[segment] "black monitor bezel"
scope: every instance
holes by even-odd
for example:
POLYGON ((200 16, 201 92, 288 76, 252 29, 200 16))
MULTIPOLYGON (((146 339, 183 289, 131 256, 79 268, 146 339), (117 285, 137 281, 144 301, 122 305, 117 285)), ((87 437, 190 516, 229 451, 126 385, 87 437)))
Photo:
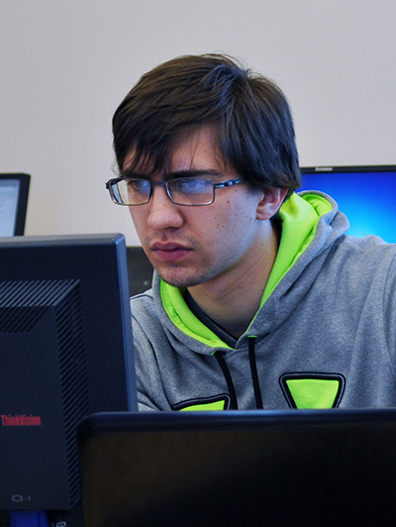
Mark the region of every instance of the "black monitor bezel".
POLYGON ((301 175, 308 174, 312 174, 319 173, 317 174, 330 173, 353 173, 374 172, 372 173, 381 172, 396 172, 396 165, 355 165, 337 166, 326 165, 322 166, 304 166, 300 168, 301 175))

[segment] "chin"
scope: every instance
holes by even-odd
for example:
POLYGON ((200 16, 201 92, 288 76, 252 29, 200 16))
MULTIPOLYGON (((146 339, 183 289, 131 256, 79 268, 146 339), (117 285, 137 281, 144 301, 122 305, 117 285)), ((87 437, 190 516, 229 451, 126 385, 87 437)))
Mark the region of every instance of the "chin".
POLYGON ((187 288, 192 287, 198 285, 202 282, 193 278, 187 279, 168 277, 159 274, 160 278, 165 282, 175 287, 180 288, 187 288))
POLYGON ((167 283, 175 287, 182 288, 187 288, 199 285, 207 281, 209 279, 202 274, 196 273, 185 273, 181 269, 179 273, 177 269, 173 269, 172 271, 167 270, 163 271, 157 269, 157 272, 161 279, 167 283))

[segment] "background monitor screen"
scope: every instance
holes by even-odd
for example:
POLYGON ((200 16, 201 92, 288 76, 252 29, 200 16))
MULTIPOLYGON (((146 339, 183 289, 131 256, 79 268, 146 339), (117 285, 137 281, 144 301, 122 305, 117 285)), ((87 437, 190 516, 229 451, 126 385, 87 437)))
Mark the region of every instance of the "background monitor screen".
POLYGON ((360 237, 370 234, 377 235, 389 243, 396 243, 396 166, 352 166, 350 167, 305 167, 301 169, 302 175, 302 187, 298 190, 320 190, 332 196, 338 204, 341 211, 345 213, 351 224, 348 234, 360 237))
POLYGON ((96 235, 0 238, 0 475, 0 511, 13 511, 13 518, 20 511, 51 511, 51 523, 65 522, 76 527, 82 525, 82 519, 71 522, 65 518, 65 511, 73 511, 81 504, 76 436, 77 425, 84 416, 97 411, 129 411, 137 409, 135 377, 125 238, 119 234, 96 235))
POLYGON ((28 196, 30 184, 30 175, 26 174, 0 174, 0 237, 9 236, 24 235, 25 223, 27 210, 28 196))

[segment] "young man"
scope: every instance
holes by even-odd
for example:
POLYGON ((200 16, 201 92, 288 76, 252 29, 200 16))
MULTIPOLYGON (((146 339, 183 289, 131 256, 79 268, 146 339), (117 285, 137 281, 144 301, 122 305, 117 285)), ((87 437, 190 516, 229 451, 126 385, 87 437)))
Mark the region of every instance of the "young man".
POLYGON ((358 239, 344 235, 350 224, 331 198, 317 192, 296 194, 300 175, 292 119, 287 100, 279 88, 268 79, 243 69, 228 57, 217 55, 179 57, 161 65, 144 75, 119 106, 113 118, 114 145, 120 176, 107 183, 114 202, 128 205, 143 248, 154 267, 153 289, 131 300, 140 410, 188 410, 317 408, 348 407, 383 407, 396 405, 395 381, 396 247, 373 237, 358 239))

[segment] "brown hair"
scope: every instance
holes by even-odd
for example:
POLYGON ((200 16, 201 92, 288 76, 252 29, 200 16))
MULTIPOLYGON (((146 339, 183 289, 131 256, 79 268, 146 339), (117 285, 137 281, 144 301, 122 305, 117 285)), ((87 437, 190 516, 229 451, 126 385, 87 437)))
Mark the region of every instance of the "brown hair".
POLYGON ((135 150, 134 166, 150 165, 154 170, 162 169, 168 161, 172 144, 185 133, 203 125, 213 125, 217 133, 218 147, 224 161, 255 187, 272 187, 287 188, 290 193, 300 186, 300 171, 292 116, 286 97, 277 85, 265 77, 243 68, 233 59, 227 56, 215 54, 182 56, 161 64, 141 77, 119 106, 113 117, 114 148, 118 167, 122 170, 126 156, 133 146, 135 150))

